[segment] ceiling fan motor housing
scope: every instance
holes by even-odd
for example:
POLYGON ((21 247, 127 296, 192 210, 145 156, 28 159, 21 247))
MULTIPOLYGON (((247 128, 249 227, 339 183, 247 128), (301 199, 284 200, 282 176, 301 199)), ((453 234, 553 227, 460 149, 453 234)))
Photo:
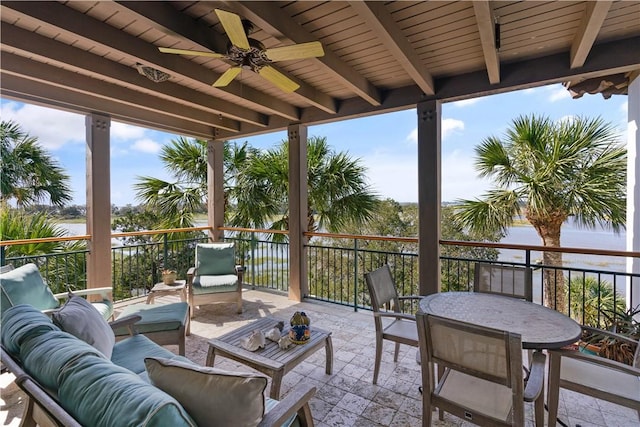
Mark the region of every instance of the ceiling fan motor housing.
POLYGON ((242 67, 257 72, 258 70, 272 62, 266 55, 264 45, 256 39, 248 38, 250 49, 246 50, 240 48, 232 44, 228 44, 228 51, 226 56, 229 60, 242 67))

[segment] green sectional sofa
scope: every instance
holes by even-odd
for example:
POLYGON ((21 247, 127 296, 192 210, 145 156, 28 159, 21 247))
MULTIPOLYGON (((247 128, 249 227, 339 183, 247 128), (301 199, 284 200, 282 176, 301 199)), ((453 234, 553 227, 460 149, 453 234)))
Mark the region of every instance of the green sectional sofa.
MULTIPOLYGON (((242 418, 245 408, 225 408, 218 405, 218 411, 233 411, 224 415, 213 410, 205 411, 206 422, 196 422, 197 416, 202 420, 203 407, 199 408, 200 414, 190 413, 184 408, 193 406, 181 404, 181 397, 172 395, 156 386, 153 377, 161 363, 188 374, 190 378, 197 378, 201 371, 207 371, 205 375, 223 375, 227 381, 240 377, 240 381, 264 382, 263 390, 267 380, 259 375, 211 372, 212 368, 200 367, 156 344, 143 335, 135 335, 115 343, 110 358, 95 347, 56 326, 48 316, 32 306, 21 304, 7 309, 2 316, 1 337, 1 356, 4 366, 16 376, 16 382, 28 396, 24 417, 32 419, 41 426, 55 425, 76 426, 168 426, 172 427, 206 425, 214 426, 228 424, 216 422, 218 418, 228 420, 230 416, 242 418), (156 367, 150 370, 149 360, 156 362, 156 367)), ((300 386, 281 401, 265 399, 263 393, 254 394, 256 402, 262 412, 253 425, 264 426, 312 426, 313 422, 308 402, 315 392, 313 387, 300 386)), ((226 386, 224 390, 202 390, 201 394, 207 398, 218 391, 224 399, 234 391, 226 386)), ((203 386, 190 380, 190 384, 177 384, 186 388, 203 386)), ((207 376, 207 388, 213 383, 207 376)), ((237 400, 245 399, 248 394, 244 393, 237 400)), ((181 383, 174 377, 170 383, 181 383)))

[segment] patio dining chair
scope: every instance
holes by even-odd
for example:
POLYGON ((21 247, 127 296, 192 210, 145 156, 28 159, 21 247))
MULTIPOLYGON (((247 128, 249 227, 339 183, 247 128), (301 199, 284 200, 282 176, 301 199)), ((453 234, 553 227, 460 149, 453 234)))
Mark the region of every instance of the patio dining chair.
POLYGON ((608 331, 587 327, 583 327, 587 332, 598 335, 609 341, 615 341, 625 344, 633 352, 632 366, 599 356, 572 349, 549 350, 550 363, 549 372, 548 399, 549 417, 557 417, 559 388, 562 388, 634 409, 638 412, 636 421, 640 421, 640 342, 625 336, 608 331), (560 378, 552 382, 551 378, 560 378))
POLYGON ((522 344, 520 335, 504 331, 418 312, 416 316, 422 368, 423 402, 422 426, 431 426, 432 409, 438 408, 441 421, 445 411, 474 424, 489 426, 525 426, 525 415, 524 402, 535 402, 535 426, 542 426, 544 421, 544 399, 543 386, 544 382, 545 356, 540 352, 535 353, 530 375, 525 383, 522 368, 522 344), (435 379, 434 368, 436 364, 443 372, 435 379))
POLYGON ((409 296, 399 297, 389 266, 385 265, 364 275, 369 292, 373 311, 376 334, 376 351, 373 380, 373 384, 377 384, 382 356, 383 340, 395 341, 394 362, 398 361, 400 344, 405 344, 418 348, 418 341, 415 316, 401 312, 401 301, 421 299, 419 296, 409 296), (385 326, 384 320, 391 320, 385 326))
POLYGON ((474 283, 473 290, 476 292, 491 293, 523 299, 530 302, 533 300, 532 281, 532 271, 531 267, 485 263, 476 263, 474 270, 474 283))

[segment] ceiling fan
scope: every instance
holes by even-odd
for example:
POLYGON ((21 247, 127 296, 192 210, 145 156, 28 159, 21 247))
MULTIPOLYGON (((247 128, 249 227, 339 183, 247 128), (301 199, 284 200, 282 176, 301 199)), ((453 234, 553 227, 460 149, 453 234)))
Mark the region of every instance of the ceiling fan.
POLYGON ((303 59, 315 57, 320 57, 324 55, 322 44, 318 41, 267 49, 259 41, 246 37, 253 29, 253 24, 246 20, 242 20, 239 15, 218 9, 214 9, 230 41, 226 53, 207 52, 159 47, 160 52, 174 54, 191 55, 227 59, 236 65, 227 70, 213 83, 214 87, 225 87, 244 69, 248 69, 259 74, 285 92, 292 92, 298 89, 299 85, 274 68, 270 64, 277 61, 303 59))

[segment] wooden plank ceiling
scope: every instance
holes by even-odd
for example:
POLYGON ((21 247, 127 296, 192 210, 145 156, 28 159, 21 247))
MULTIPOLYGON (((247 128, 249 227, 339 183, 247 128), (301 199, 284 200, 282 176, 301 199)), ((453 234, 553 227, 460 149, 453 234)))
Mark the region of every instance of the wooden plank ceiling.
POLYGON ((415 107, 418 101, 435 98, 448 101, 542 85, 631 72, 640 69, 640 1, 397 1, 393 2, 329 1, 218 2, 210 1, 144 2, 106 1, 33 2, 3 1, 0 5, 1 27, 0 88, 2 97, 83 113, 99 112, 128 123, 200 138, 234 138, 284 129, 291 122, 314 124, 415 107), (321 41, 325 54, 319 58, 278 61, 273 68, 301 86, 288 94, 261 76, 245 68, 227 87, 217 88, 211 86, 232 65, 227 59, 160 53, 158 47, 227 53, 228 39, 214 9, 230 11, 252 22, 255 30, 249 35, 268 49, 313 41, 321 41), (140 64, 169 74, 167 81, 155 83, 137 71, 140 64))

